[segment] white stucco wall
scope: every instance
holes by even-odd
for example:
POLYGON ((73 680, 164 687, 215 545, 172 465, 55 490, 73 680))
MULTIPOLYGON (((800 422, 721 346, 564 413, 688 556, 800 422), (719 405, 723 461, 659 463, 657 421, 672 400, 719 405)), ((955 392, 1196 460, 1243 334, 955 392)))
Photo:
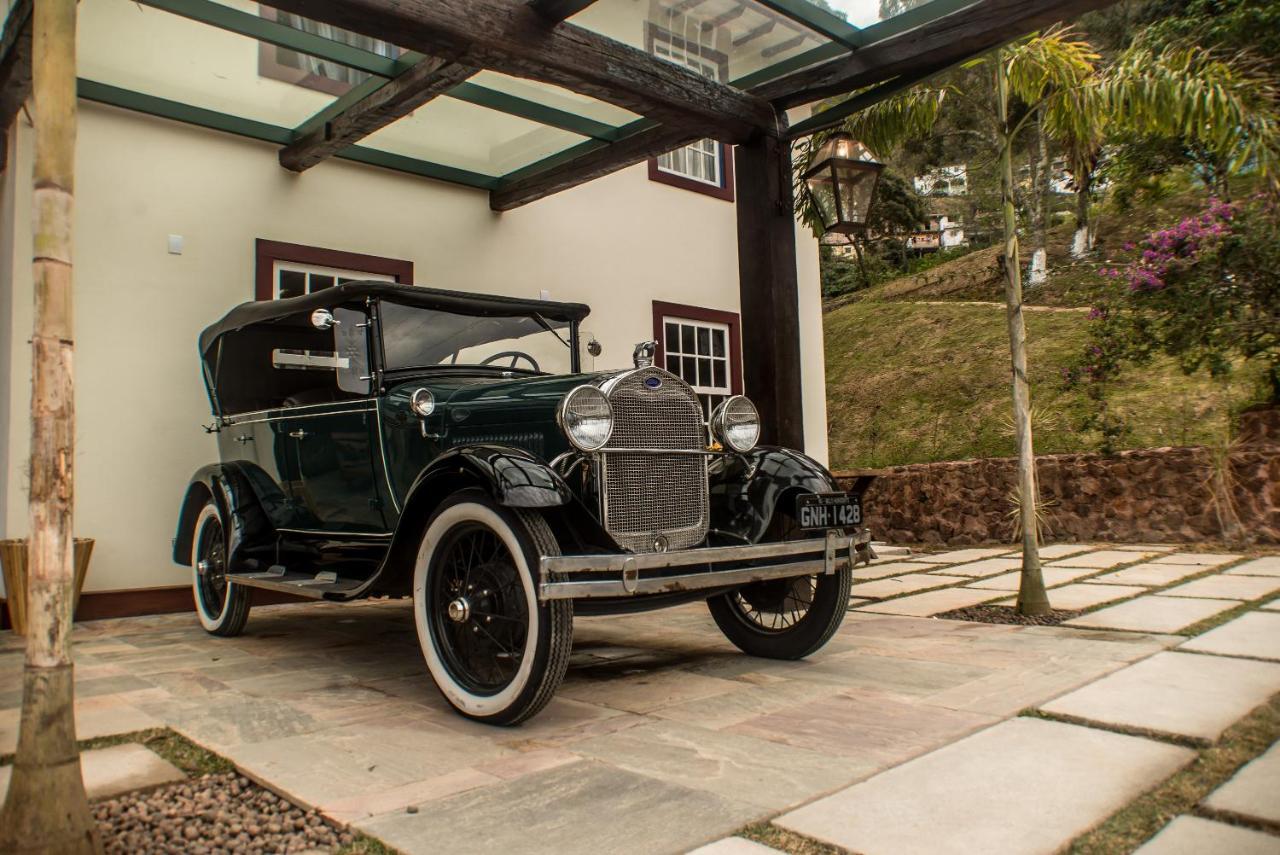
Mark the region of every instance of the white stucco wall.
MULTIPOLYGON (((87 590, 108 590, 181 584, 187 579, 168 557, 178 504, 192 471, 217 457, 216 443, 199 428, 210 419, 196 355, 196 334, 233 305, 252 299, 256 237, 414 261, 418 284, 496 293, 587 302, 595 309, 583 327, 605 345, 595 368, 628 366, 633 344, 652 337, 652 301, 660 300, 732 311, 739 310, 735 210, 730 203, 648 181, 643 164, 502 215, 489 211, 486 193, 335 159, 297 176, 279 168, 274 146, 81 101, 77 163, 76 216, 77 534, 98 539, 87 590), (186 238, 182 256, 167 253, 168 234, 186 238)), ((11 306, 0 298, 0 415, 0 461, 5 461, 0 536, 25 535, 29 336, 31 327, 30 212, 31 133, 22 118, 4 184, 0 271, 11 306)), ((824 460, 827 447, 817 247, 811 236, 798 229, 807 451, 824 460)))

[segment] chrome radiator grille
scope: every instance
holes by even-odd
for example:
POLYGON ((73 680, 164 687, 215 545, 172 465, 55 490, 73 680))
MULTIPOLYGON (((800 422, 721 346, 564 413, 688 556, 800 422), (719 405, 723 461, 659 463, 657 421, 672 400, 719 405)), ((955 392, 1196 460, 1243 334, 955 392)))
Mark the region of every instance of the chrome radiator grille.
POLYGON ((709 523, 706 458, 698 454, 662 454, 661 450, 685 451, 702 450, 706 447, 706 433, 697 396, 684 381, 672 374, 653 367, 635 370, 619 378, 607 392, 614 412, 614 431, 601 460, 605 528, 621 546, 634 552, 655 552, 655 539, 665 537, 668 550, 692 547, 705 538, 709 523), (657 449, 660 453, 608 453, 609 449, 657 449))

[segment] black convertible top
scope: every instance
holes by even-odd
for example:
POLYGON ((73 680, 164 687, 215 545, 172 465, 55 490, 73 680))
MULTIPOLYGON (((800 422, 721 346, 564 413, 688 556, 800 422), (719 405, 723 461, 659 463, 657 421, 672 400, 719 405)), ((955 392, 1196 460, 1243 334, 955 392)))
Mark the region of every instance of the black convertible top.
POLYGON ((401 304, 477 316, 538 315, 548 320, 567 322, 583 320, 591 310, 586 304, 536 300, 447 290, 382 281, 362 280, 344 283, 327 289, 297 297, 248 302, 233 308, 221 319, 202 331, 199 338, 200 353, 206 357, 219 337, 226 333, 255 324, 311 311, 317 308, 329 308, 373 297, 401 304))

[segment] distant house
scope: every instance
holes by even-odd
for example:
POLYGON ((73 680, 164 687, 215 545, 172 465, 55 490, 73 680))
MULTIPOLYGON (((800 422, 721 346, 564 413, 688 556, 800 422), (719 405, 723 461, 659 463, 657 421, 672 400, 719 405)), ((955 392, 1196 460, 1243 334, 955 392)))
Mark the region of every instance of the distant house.
POLYGON ((932 252, 957 247, 967 244, 963 225, 944 214, 930 216, 926 228, 909 235, 907 242, 907 248, 920 252, 932 252))
POLYGON ((938 167, 914 178, 913 183, 916 192, 926 196, 957 196, 966 195, 969 191, 967 169, 967 164, 956 164, 947 166, 938 167))

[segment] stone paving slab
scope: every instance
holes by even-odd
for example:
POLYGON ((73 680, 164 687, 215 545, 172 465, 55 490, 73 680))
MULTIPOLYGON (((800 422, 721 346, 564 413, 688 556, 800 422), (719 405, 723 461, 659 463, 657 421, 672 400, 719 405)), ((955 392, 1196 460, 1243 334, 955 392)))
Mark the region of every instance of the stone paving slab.
POLYGON ((1139 551, 1162 552, 1166 553, 1175 551, 1177 547, 1170 544, 1119 544, 1111 547, 1123 551, 1139 551))
POLYGON ((1240 601, 1144 596, 1089 613, 1065 622, 1063 626, 1114 629, 1143 632, 1162 633, 1175 633, 1184 628, 1240 604, 1240 601))
POLYGON ((1204 572, 1205 568, 1196 566, 1166 565, 1151 563, 1144 563, 1088 579, 1091 584, 1140 585, 1158 587, 1172 584, 1190 576, 1204 572))
POLYGON ((1020 557, 1016 558, 996 557, 960 565, 947 567, 935 572, 978 578, 1019 569, 1023 565, 1020 557))
POLYGON ((934 569, 937 565, 905 561, 892 561, 890 562, 874 562, 869 565, 860 565, 854 569, 853 576, 855 580, 865 580, 876 579, 920 571, 934 569))
POLYGON ((1174 552, 1154 559, 1152 563, 1209 567, 1218 566, 1236 561, 1244 556, 1237 554, 1198 553, 1174 552))
MULTIPOLYGON (((1180 649, 1223 655, 1250 657, 1280 661, 1280 614, 1257 612, 1248 612, 1206 633, 1200 635, 1180 645, 1180 649)), ((1277 801, 1280 802, 1280 790, 1277 790, 1277 801)))
POLYGON ((1280 743, 1275 743, 1269 750, 1240 769, 1232 778, 1209 794, 1204 803, 1207 807, 1256 821, 1280 825, 1280 743))
MULTIPOLYGON (((1084 544, 1053 544, 1039 547, 1039 555, 1043 561, 1066 557, 1084 552, 1095 550, 1097 547, 1084 544)), ((1008 554, 1021 557, 1021 549, 1008 554)))
POLYGON ((932 591, 860 607, 855 611, 922 617, 927 617, 940 613, 983 603, 999 597, 1001 592, 978 590, 967 588, 950 588, 942 590, 932 591))
MULTIPOLYGON (((87 795, 90 800, 105 798, 140 789, 153 787, 185 779, 183 772, 144 746, 136 743, 128 743, 109 747, 85 751, 80 754, 81 770, 87 795)), ((5 798, 10 781, 12 765, 0 766, 0 802, 5 798)))
MULTIPOLYGON (((1082 583, 1077 583, 1051 589, 1047 591, 1052 609, 1080 610, 1094 607, 1110 601, 1143 594, 1147 589, 1143 587, 1112 585, 1093 585, 1082 583)), ((1016 605, 1016 596, 995 602, 999 605, 1016 605)))
POLYGON ((935 554, 922 554, 913 556, 912 561, 939 564, 954 564, 968 562, 1002 555, 1009 551, 1007 547, 995 547, 991 548, 970 548, 935 554))
POLYGON ((1261 598, 1280 590, 1280 578, 1249 576, 1216 575, 1194 580, 1157 593, 1156 596, 1215 599, 1252 600, 1261 598))
POLYGON ((690 851, 687 855, 775 855, 781 851, 742 837, 731 837, 714 842, 690 851))
POLYGON ((1236 567, 1232 567, 1224 572, 1229 575, 1247 575, 1280 577, 1280 556, 1266 556, 1245 563, 1236 567))
POLYGON ((891 577, 853 585, 850 589, 851 596, 880 598, 891 597, 962 582, 970 581, 967 577, 953 576, 926 573, 906 576, 891 577))
POLYGON ((1134 855, 1280 855, 1280 837, 1249 829, 1188 815, 1176 818, 1149 841, 1135 851, 1134 855))
POLYGON ((1092 568, 1100 570, 1144 560, 1158 554, 1154 552, 1147 552, 1110 549, 1092 552, 1053 561, 1049 566, 1058 567, 1079 567, 1092 568))
POLYGON ((948 855, 952 853, 1026 855, 1054 853, 1194 757, 1190 749, 1094 729, 1024 717, 1003 722, 780 817, 774 824, 865 855, 948 855))
POLYGON ((1259 609, 1270 611, 1280 611, 1280 598, 1275 600, 1272 600, 1267 603, 1260 606, 1259 609))
POLYGON ((1225 729, 1280 689, 1280 664, 1186 653, 1163 652, 1111 674, 1040 707, 1044 711, 1110 724, 1215 741, 1225 729))
MULTIPOLYGON (((1090 568, 1042 567, 1042 575, 1046 587, 1051 588, 1069 583, 1082 576, 1086 576, 1097 571, 1090 568)), ((1021 578, 1021 570, 970 583, 965 587, 1008 591, 1015 591, 1019 590, 1021 578)))
POLYGON ((667 783, 592 761, 585 761, 429 802, 416 813, 394 812, 358 822, 356 826, 402 852, 436 852, 446 849, 451 853, 542 852, 576 855, 682 852, 709 840, 725 836, 768 813, 756 807, 667 783))
MULTIPOLYGON (((76 738, 83 740, 153 728, 162 726, 162 722, 132 705, 126 700, 130 695, 117 696, 104 696, 75 699, 76 738)), ((20 717, 20 708, 0 710, 0 754, 13 753, 16 748, 20 717)))

